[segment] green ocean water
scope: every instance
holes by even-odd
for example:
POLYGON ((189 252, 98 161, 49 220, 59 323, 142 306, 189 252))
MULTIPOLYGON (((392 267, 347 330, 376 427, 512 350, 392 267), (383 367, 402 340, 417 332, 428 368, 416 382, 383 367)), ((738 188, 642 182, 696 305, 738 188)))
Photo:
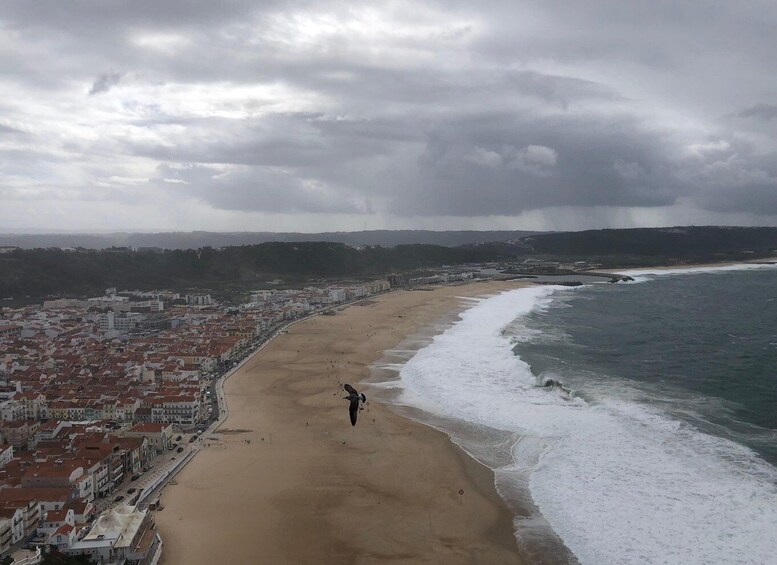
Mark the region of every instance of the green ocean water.
POLYGON ((592 404, 604 398, 621 397, 629 401, 655 406, 706 433, 730 439, 751 448, 772 465, 777 465, 777 269, 765 269, 638 277, 639 282, 627 284, 598 284, 555 293, 545 307, 533 311, 524 321, 532 337, 516 345, 516 352, 539 378, 557 378, 592 404))

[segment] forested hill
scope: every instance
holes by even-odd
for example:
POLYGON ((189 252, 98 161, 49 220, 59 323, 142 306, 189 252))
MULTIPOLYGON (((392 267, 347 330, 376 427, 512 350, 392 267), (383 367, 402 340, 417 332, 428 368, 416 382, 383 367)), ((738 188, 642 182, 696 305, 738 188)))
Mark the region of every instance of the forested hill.
POLYGON ((517 241, 522 253, 561 256, 579 256, 583 257, 616 255, 653 256, 694 259, 717 254, 736 254, 749 251, 760 253, 777 250, 777 227, 729 227, 707 226, 699 227, 613 229, 550 233, 524 237, 517 241))
POLYGON ((251 285, 274 275, 299 281, 314 277, 384 276, 389 273, 467 263, 522 260, 529 256, 561 261, 590 259, 604 266, 642 265, 733 260, 777 255, 777 228, 678 227, 674 228, 622 229, 537 234, 501 242, 479 243, 456 247, 416 244, 391 247, 368 246, 358 247, 329 242, 275 242, 217 249, 206 247, 197 250, 137 251, 121 248, 103 250, 17 249, 0 255, 0 297, 44 297, 48 295, 80 296, 102 292, 106 287, 115 286, 126 289, 172 288, 179 289, 194 287, 215 288, 225 285, 251 285))
POLYGON ((159 253, 130 251, 126 249, 65 251, 54 249, 17 250, 0 255, 0 297, 18 296, 85 295, 103 292, 106 287, 116 286, 125 289, 178 288, 197 286, 213 287, 225 283, 249 283, 270 275, 300 278, 309 277, 384 276, 388 273, 430 267, 503 259, 511 257, 504 246, 491 245, 475 248, 455 248, 427 245, 405 245, 388 248, 374 247, 355 248, 339 243, 309 242, 305 243, 268 243, 252 246, 227 247, 222 249, 176 250, 159 253))

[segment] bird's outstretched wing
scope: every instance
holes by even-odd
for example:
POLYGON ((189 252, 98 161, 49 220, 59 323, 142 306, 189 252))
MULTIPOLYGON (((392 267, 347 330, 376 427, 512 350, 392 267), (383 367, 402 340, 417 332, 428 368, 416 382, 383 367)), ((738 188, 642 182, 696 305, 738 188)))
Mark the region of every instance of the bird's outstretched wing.
POLYGON ((356 390, 349 384, 344 384, 343 387, 346 391, 352 394, 358 394, 356 390))
POLYGON ((350 404, 349 409, 350 420, 353 426, 355 426, 359 409, 359 398, 351 400, 350 404))

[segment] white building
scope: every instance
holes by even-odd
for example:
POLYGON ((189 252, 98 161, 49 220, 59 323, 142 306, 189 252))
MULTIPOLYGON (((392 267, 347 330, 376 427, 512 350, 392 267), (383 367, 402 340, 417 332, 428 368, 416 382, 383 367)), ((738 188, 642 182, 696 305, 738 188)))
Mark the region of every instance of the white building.
POLYGON ((174 396, 157 397, 146 401, 145 404, 151 408, 151 421, 157 423, 166 423, 175 424, 183 426, 190 426, 197 423, 200 410, 200 399, 199 394, 182 394, 174 396))
POLYGON ((0 517, 0 554, 4 554, 9 549, 13 542, 13 538, 12 519, 10 518, 0 517))
POLYGON ((2 468, 13 460, 13 446, 6 444, 0 444, 0 468, 2 468))
POLYGON ((107 333, 114 331, 118 333, 128 333, 135 329, 142 319, 142 315, 138 313, 129 313, 117 314, 112 311, 98 315, 98 323, 100 332, 107 333))
POLYGON ((46 545, 54 547, 59 551, 64 551, 74 543, 76 538, 76 530, 74 526, 70 524, 63 524, 49 536, 46 542, 46 545))
POLYGON ((50 510, 46 512, 44 517, 40 522, 37 528, 38 534, 49 536, 62 526, 67 524, 71 526, 75 525, 74 511, 71 509, 62 509, 58 510, 50 510))
POLYGON ((25 534, 25 514, 22 508, 12 508, 0 508, 0 538, 6 538, 6 529, 10 524, 11 538, 11 544, 15 544, 23 539, 25 534))
POLYGON ((161 539, 156 531, 151 515, 147 510, 137 510, 135 506, 120 505, 105 512, 98 518, 90 531, 82 540, 74 542, 65 552, 72 555, 85 555, 99 565, 123 565, 129 563, 151 563, 161 548, 161 539))
POLYGON ((367 296, 367 290, 366 286, 362 285, 354 285, 346 289, 346 294, 349 299, 356 299, 361 298, 367 296))
POLYGON ((342 288, 330 287, 329 290, 329 296, 332 302, 338 303, 346 300, 346 290, 342 288))
POLYGON ((187 304, 192 305, 202 305, 206 306, 212 304, 211 294, 194 294, 192 295, 186 295, 187 304))
POLYGON ((256 291, 251 294, 251 302, 257 303, 261 303, 268 302, 272 297, 275 291, 270 290, 259 290, 261 291, 256 291))
POLYGON ((151 444, 157 453, 162 453, 168 450, 172 442, 174 435, 172 424, 164 423, 148 422, 150 423, 140 423, 136 424, 122 434, 126 437, 143 437, 151 444))
POLYGON ((26 408, 23 402, 15 399, 11 399, 3 402, 0 405, 0 419, 7 421, 18 421, 26 419, 26 408))
POLYGON ((103 313, 98 316, 98 324, 100 332, 104 333, 115 329, 115 313, 112 311, 108 311, 110 312, 103 313))
POLYGON ((87 298, 89 306, 106 307, 115 307, 118 305, 125 304, 129 302, 129 297, 113 295, 108 296, 87 298))
POLYGON ((135 329, 142 319, 142 315, 138 313, 128 313, 117 315, 114 320, 114 329, 121 333, 128 333, 135 329))

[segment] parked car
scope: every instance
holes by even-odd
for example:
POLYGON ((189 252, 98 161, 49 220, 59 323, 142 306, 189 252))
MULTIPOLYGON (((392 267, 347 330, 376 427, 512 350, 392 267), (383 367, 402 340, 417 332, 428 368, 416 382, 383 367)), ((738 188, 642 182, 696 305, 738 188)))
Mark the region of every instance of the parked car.
POLYGON ((116 503, 123 501, 125 497, 121 495, 118 495, 114 500, 114 502, 118 502, 116 503))
POLYGON ((179 435, 175 438, 175 441, 181 441, 182 437, 183 436, 179 435))
POLYGON ((133 487, 133 488, 128 489, 127 494, 133 494, 137 489, 133 487))
POLYGON ((141 476, 136 474, 131 476, 131 481, 135 481, 139 479, 140 477, 141 476))
POLYGON ((194 435, 190 438, 189 443, 194 443, 192 442, 196 441, 197 437, 198 436, 194 435))
POLYGON ((178 449, 176 451, 179 453, 183 452, 184 448, 182 447, 178 447, 178 449))

